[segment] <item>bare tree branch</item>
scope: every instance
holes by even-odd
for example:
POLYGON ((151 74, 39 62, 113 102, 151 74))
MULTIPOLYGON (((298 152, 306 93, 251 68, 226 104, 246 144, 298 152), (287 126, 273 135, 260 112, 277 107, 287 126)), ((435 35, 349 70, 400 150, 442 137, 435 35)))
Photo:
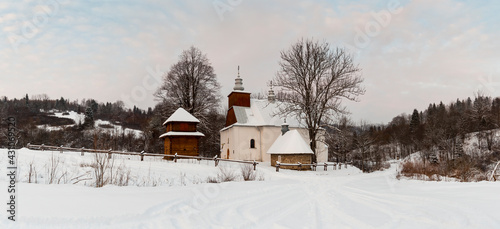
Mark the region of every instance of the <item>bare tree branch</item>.
POLYGON ((325 42, 321 43, 316 41, 303 39, 292 45, 290 49, 281 52, 280 70, 277 72, 275 81, 277 85, 281 90, 283 105, 280 112, 286 115, 291 114, 304 119, 308 129, 311 141, 310 145, 313 151, 316 152, 316 136, 322 124, 331 122, 334 116, 347 113, 346 109, 342 105, 342 100, 345 99, 353 101, 357 101, 358 96, 364 94, 365 90, 361 86, 363 79, 360 74, 361 70, 354 64, 353 59, 344 49, 338 48, 332 50, 329 44, 325 42))
POLYGON ((207 57, 197 47, 190 47, 181 54, 178 62, 173 65, 168 73, 164 76, 163 83, 154 96, 161 101, 165 106, 171 110, 178 107, 182 107, 195 116, 201 121, 200 125, 205 127, 207 120, 207 114, 211 111, 219 109, 221 96, 219 92, 220 86, 218 82, 212 66, 207 57))

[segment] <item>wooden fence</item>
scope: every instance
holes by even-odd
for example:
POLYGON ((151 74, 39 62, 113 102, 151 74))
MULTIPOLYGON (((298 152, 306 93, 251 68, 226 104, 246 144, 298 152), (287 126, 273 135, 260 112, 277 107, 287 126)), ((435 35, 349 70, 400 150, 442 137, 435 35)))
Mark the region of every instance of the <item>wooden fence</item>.
POLYGON ((500 175, 496 174, 498 170, 497 170, 500 164, 500 160, 496 165, 492 171, 491 178, 490 176, 490 181, 497 181, 498 178, 496 178, 500 176, 500 175))
MULTIPOLYGON (((306 168, 307 166, 311 166, 311 170, 314 171, 316 171, 317 167, 323 167, 325 172, 326 170, 327 172, 328 166, 332 166, 332 167, 335 171, 337 168, 337 163, 330 163, 326 162, 322 163, 303 164, 299 162, 296 164, 284 163, 280 163, 278 160, 276 163, 276 172, 279 172, 280 167, 283 166, 296 166, 300 169, 298 170, 302 170, 302 167, 306 168)), ((339 167, 339 171, 342 167, 342 163, 338 163, 339 167)), ((346 169, 347 167, 347 163, 344 163, 345 167, 346 169)))
POLYGON ((104 153, 108 154, 108 158, 111 158, 112 154, 127 155, 131 155, 140 156, 142 162, 145 156, 158 157, 171 158, 176 164, 178 159, 195 159, 200 160, 215 161, 215 167, 217 167, 220 161, 222 161, 234 163, 249 164, 253 165, 253 169, 256 170, 256 167, 259 163, 255 161, 248 161, 238 160, 224 159, 218 158, 217 155, 213 158, 207 157, 193 156, 177 155, 177 152, 175 155, 155 154, 151 153, 147 153, 143 151, 139 153, 135 152, 130 152, 107 150, 91 149, 83 148, 85 147, 79 148, 75 148, 60 146, 50 146, 42 144, 43 145, 36 145, 28 143, 27 146, 28 149, 37 150, 45 150, 60 151, 61 154, 65 151, 80 152, 83 157, 85 152, 92 153, 104 153))

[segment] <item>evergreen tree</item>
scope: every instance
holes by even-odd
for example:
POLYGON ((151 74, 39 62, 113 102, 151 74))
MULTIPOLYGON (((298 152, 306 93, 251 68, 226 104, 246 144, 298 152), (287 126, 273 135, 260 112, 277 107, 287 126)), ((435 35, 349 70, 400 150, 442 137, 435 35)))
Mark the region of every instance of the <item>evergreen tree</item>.
POLYGON ((418 129, 420 125, 420 121, 419 112, 418 113, 417 109, 414 109, 411 119, 410 124, 410 130, 411 134, 415 134, 418 129))
POLYGON ((84 126, 90 128, 92 128, 94 125, 94 118, 93 111, 91 107, 87 107, 85 111, 84 126))
POLYGON ((29 99, 28 94, 26 94, 25 99, 26 107, 30 106, 29 105, 29 99))
POLYGON ((59 108, 62 110, 67 110, 66 102, 64 98, 62 96, 59 101, 59 108))
POLYGON ((90 107, 92 110, 94 114, 96 114, 99 106, 97 102, 93 99, 91 99, 90 102, 90 107))

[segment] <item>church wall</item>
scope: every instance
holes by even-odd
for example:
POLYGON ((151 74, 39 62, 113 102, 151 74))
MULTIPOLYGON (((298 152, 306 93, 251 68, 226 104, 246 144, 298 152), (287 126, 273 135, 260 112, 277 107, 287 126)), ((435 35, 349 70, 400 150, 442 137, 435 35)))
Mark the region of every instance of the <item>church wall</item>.
POLYGON ((221 133, 221 141, 224 145, 221 154, 221 158, 227 158, 227 150, 229 150, 229 159, 244 160, 252 160, 261 161, 260 148, 260 144, 259 131, 257 127, 248 127, 234 126, 222 132, 221 133), (254 139, 255 144, 255 148, 250 148, 250 139, 254 139), (230 139, 228 144, 228 138, 230 139))
POLYGON ((274 126, 270 126, 268 127, 263 127, 262 142, 263 142, 262 153, 262 157, 264 162, 271 162, 271 155, 266 153, 275 141, 281 134, 281 127, 274 126))
MULTIPOLYGON (((227 158, 227 152, 229 149, 229 159, 246 160, 253 160, 267 162, 271 162, 271 157, 267 152, 276 139, 281 135, 281 127, 277 126, 263 126, 259 127, 249 126, 234 126, 221 132, 221 158, 227 158), (250 140, 255 139, 255 149, 250 148, 250 140), (229 137, 229 143, 227 142, 229 137)), ((317 158, 318 162, 323 162, 327 161, 327 149, 324 143, 318 141, 317 146, 317 158)), ((309 142, 307 129, 301 128, 289 128, 292 129, 297 129, 306 142, 309 142)))

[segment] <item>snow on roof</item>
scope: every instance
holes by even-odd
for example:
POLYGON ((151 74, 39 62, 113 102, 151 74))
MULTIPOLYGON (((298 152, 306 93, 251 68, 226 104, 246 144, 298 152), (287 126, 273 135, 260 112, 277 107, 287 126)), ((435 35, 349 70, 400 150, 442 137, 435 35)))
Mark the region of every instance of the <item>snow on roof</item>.
POLYGON ((199 120, 184 109, 183 108, 179 108, 162 124, 165 125, 170 122, 192 122, 199 123, 199 120))
POLYGON ((269 154, 313 154, 313 152, 309 146, 305 141, 297 130, 291 130, 282 135, 279 136, 272 145, 267 152, 269 154))
POLYGON ((160 136, 159 138, 163 138, 169 136, 195 136, 204 137, 205 135, 203 133, 199 132, 183 132, 175 131, 171 131, 166 133, 165 133, 160 136))
POLYGON ((235 123, 236 125, 259 126, 281 126, 285 118, 290 127, 298 128, 306 126, 304 121, 300 121, 295 115, 290 115, 286 116, 280 115, 280 107, 286 105, 281 102, 270 102, 266 99, 262 100, 255 99, 251 99, 250 103, 250 107, 234 106, 233 107, 237 122, 235 123))
POLYGON ((232 90, 230 94, 234 92, 241 93, 250 94, 252 93, 248 91, 238 90, 232 90))

